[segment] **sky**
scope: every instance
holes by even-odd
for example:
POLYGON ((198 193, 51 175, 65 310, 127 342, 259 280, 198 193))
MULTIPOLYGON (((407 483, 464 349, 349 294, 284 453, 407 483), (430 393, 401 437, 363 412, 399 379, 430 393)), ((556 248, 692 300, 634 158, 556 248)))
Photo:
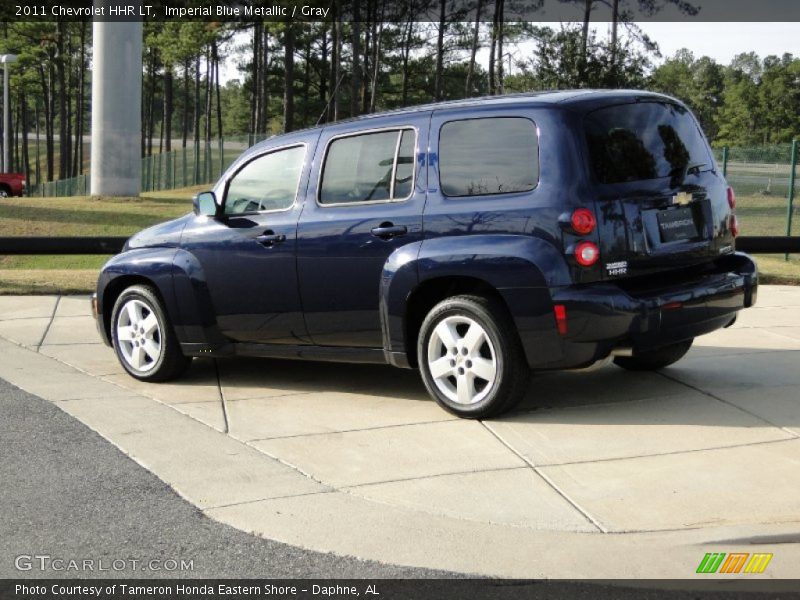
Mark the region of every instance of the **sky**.
POLYGON ((658 43, 664 57, 672 56, 679 48, 688 48, 698 57, 706 55, 725 65, 729 64, 734 56, 740 53, 754 51, 762 58, 771 54, 779 56, 786 52, 800 56, 800 22, 771 23, 717 22, 678 23, 666 22, 647 22, 638 24, 645 33, 658 43))

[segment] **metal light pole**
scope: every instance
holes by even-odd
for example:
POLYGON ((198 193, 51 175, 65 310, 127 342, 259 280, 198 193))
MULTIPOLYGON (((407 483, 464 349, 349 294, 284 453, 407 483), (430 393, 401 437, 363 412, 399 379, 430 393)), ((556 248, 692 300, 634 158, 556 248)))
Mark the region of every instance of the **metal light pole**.
POLYGON ((10 65, 17 61, 17 56, 10 54, 0 55, 0 62, 3 66, 4 73, 3 92, 3 125, 4 129, 3 156, 2 166, 0 172, 9 172, 11 165, 11 134, 10 108, 9 89, 10 65))

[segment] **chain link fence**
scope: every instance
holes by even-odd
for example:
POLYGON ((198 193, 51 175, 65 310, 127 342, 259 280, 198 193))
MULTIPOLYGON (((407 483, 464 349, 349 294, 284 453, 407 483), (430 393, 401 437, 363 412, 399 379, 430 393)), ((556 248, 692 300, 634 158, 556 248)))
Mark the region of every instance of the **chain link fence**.
MULTIPOLYGON (((267 134, 252 134, 208 142, 192 143, 173 151, 158 153, 142 158, 141 173, 142 192, 146 192, 175 189, 212 183, 216 181, 232 162, 247 148, 268 138, 267 134)), ((90 177, 87 173, 72 178, 49 182, 44 182, 30 189, 29 195, 43 197, 56 197, 90 195, 90 177)))
POLYGON ((797 141, 796 143, 762 147, 722 148, 715 148, 716 159, 727 179, 737 196, 737 210, 742 236, 770 236, 791 235, 797 228, 797 207, 794 199, 798 193, 798 182, 795 175, 797 166, 797 141))

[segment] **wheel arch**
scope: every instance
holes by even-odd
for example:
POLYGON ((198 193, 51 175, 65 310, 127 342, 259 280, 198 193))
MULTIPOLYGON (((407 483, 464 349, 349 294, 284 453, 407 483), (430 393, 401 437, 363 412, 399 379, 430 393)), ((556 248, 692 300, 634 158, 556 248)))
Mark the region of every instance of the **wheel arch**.
POLYGON ((446 297, 466 293, 476 293, 497 299, 511 316, 530 364, 549 362, 553 352, 561 354, 561 342, 556 331, 550 287, 570 283, 569 270, 561 252, 547 240, 527 235, 487 235, 437 237, 420 243, 414 249, 406 248, 386 261, 381 288, 381 313, 384 336, 384 348, 389 362, 397 366, 412 367, 416 365, 416 342, 420 326, 427 311, 446 297))

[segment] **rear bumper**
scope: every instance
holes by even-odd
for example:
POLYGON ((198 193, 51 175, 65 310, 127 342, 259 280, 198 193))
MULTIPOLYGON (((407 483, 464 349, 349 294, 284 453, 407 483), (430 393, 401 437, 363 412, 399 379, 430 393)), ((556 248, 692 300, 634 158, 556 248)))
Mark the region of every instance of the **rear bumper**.
POLYGON ((758 281, 757 266, 750 257, 742 253, 736 253, 722 258, 713 264, 647 278, 640 278, 580 286, 570 286, 554 289, 552 295, 553 303, 565 305, 567 317, 567 333, 561 337, 563 354, 555 363, 537 366, 547 368, 579 367, 606 357, 613 350, 620 347, 655 348, 708 333, 731 324, 740 310, 752 306, 756 300, 758 281))

